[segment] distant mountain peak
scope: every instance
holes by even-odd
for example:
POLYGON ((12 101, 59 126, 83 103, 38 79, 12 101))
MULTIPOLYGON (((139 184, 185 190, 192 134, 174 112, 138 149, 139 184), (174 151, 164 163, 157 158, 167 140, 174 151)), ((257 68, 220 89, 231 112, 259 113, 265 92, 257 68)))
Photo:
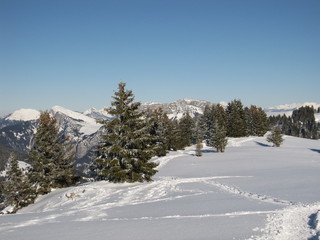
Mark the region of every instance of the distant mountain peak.
POLYGON ((6 116, 5 120, 14 121, 30 121, 38 119, 40 115, 40 112, 36 110, 32 109, 22 109, 15 111, 7 117, 6 116))

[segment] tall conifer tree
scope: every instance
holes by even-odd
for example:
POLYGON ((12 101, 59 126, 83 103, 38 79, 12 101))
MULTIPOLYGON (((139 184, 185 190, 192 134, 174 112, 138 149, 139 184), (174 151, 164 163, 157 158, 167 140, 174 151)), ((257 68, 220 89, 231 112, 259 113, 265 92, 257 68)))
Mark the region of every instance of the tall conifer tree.
POLYGON ((151 177, 157 172, 156 168, 157 164, 149 161, 155 155, 155 149, 152 143, 154 139, 150 134, 149 129, 145 121, 142 117, 142 113, 137 110, 141 103, 137 102, 134 102, 134 96, 131 90, 125 90, 125 83, 121 82, 118 86, 118 90, 113 97, 111 105, 113 106, 107 109, 108 113, 114 116, 114 119, 109 121, 103 121, 106 130, 98 147, 98 156, 95 160, 98 169, 97 174, 99 179, 105 179, 114 182, 135 182, 152 181, 151 177))
POLYGON ((38 124, 37 131, 34 138, 34 145, 29 154, 29 159, 32 166, 30 173, 29 173, 31 182, 35 183, 38 187, 37 192, 40 194, 45 194, 50 192, 52 188, 67 187, 73 185, 74 173, 74 154, 72 151, 71 145, 67 143, 67 139, 59 135, 57 124, 55 119, 51 117, 49 112, 46 111, 41 113, 38 124))
POLYGON ((232 102, 228 103, 227 110, 226 108, 227 120, 227 135, 230 137, 242 137, 246 136, 246 131, 245 114, 242 103, 240 100, 233 100, 232 102))

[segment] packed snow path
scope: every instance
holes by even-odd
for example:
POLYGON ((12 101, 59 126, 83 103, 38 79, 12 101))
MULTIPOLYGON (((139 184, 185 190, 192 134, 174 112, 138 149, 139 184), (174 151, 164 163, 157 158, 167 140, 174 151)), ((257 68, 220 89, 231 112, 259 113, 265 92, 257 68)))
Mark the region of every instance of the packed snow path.
POLYGON ((230 139, 226 153, 215 153, 211 148, 205 148, 203 157, 195 157, 193 148, 171 153, 166 157, 155 159, 159 164, 159 172, 151 183, 115 184, 104 182, 90 183, 75 187, 57 190, 38 199, 36 203, 22 210, 18 214, 0 216, 0 239, 86 239, 90 238, 101 239, 243 239, 260 240, 279 239, 284 240, 319 239, 320 227, 320 202, 320 189, 319 185, 320 155, 316 150, 320 142, 288 137, 282 148, 270 148, 263 138, 250 138, 230 139))

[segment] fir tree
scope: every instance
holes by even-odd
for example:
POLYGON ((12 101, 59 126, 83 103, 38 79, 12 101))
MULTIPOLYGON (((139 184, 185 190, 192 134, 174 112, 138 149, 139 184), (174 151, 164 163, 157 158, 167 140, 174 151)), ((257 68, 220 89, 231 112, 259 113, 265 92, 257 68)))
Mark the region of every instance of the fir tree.
POLYGON ((190 145, 195 143, 196 141, 195 137, 194 139, 194 135, 193 131, 195 126, 195 122, 192 118, 188 112, 183 115, 179 122, 179 130, 180 138, 181 148, 183 148, 190 145))
POLYGON ((166 135, 168 143, 168 150, 171 150, 176 151, 180 149, 183 149, 184 147, 182 144, 181 140, 182 136, 181 130, 180 130, 178 121, 174 119, 175 120, 169 120, 167 123, 167 133, 166 135))
POLYGON ((12 154, 9 160, 6 174, 5 179, 6 180, 3 185, 3 193, 4 205, 13 207, 11 213, 14 213, 18 210, 34 202, 36 196, 36 192, 35 188, 31 185, 27 176, 19 167, 18 162, 15 156, 12 154))
POLYGON ((273 143, 273 146, 276 147, 280 147, 280 146, 283 142, 284 140, 281 133, 281 129, 279 127, 275 127, 267 137, 267 141, 273 143))
POLYGON ((214 124, 214 120, 215 118, 213 109, 214 108, 209 105, 206 105, 204 109, 203 115, 202 115, 198 121, 198 126, 200 130, 203 134, 203 139, 207 141, 212 138, 213 134, 214 124))
POLYGON ((228 103, 227 110, 226 108, 227 120, 227 135, 230 137, 242 137, 246 136, 246 130, 245 115, 242 103, 240 100, 233 100, 232 102, 228 103))
POLYGON ((67 139, 59 135, 56 120, 50 116, 49 112, 43 112, 40 116, 36 133, 34 137, 34 144, 32 149, 29 154, 29 160, 31 164, 30 178, 31 182, 37 185, 37 194, 45 194, 50 192, 52 188, 58 188, 71 186, 73 184, 74 174, 74 166, 73 162, 74 154, 71 150, 71 145, 66 143, 67 139))
POLYGON ((142 117, 142 113, 137 110, 141 103, 137 102, 134 102, 134 96, 131 90, 126 90, 125 87, 126 84, 121 82, 118 86, 118 90, 113 98, 112 107, 107 109, 108 113, 114 116, 113 120, 102 122, 106 130, 106 133, 102 135, 102 139, 98 147, 98 156, 95 160, 98 169, 97 172, 99 179, 105 179, 114 182, 135 182, 152 181, 151 177, 157 172, 156 168, 157 164, 149 161, 155 154, 155 147, 152 143, 154 139, 150 134, 149 129, 145 121, 142 117))
POLYGON ((245 111, 247 135, 250 136, 263 136, 268 130, 268 119, 266 114, 263 110, 262 108, 253 105, 249 107, 251 108, 246 107, 244 111, 245 111))
POLYGON ((213 146, 215 147, 217 152, 224 152, 227 145, 228 140, 227 138, 226 131, 224 127, 219 125, 217 121, 215 123, 215 133, 211 141, 213 146))
POLYGON ((165 156, 167 152, 168 149, 169 151, 169 145, 167 136, 168 134, 168 122, 170 121, 167 115, 167 113, 166 115, 160 107, 159 109, 153 110, 147 110, 145 114, 146 120, 147 123, 149 127, 149 131, 150 135, 154 137, 152 143, 155 147, 156 155, 159 156, 165 156))

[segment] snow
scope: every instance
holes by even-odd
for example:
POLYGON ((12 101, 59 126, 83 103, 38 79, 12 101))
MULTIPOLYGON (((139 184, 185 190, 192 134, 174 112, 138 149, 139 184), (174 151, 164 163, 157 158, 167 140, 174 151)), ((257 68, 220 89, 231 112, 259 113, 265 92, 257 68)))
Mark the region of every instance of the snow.
POLYGON ((32 109, 21 109, 14 112, 7 117, 6 116, 5 120, 18 121, 29 121, 38 119, 40 115, 40 112, 36 110, 32 109))
POLYGON ((15 239, 45 239, 49 240, 62 239, 80 240, 89 239, 211 239, 228 240, 232 239, 247 240, 286 240, 319 239, 320 233, 320 153, 320 141, 304 139, 286 136, 284 144, 279 148, 271 147, 264 137, 230 138, 226 153, 216 153, 212 148, 205 146, 202 157, 195 157, 195 146, 181 151, 171 152, 166 156, 152 160, 159 163, 158 172, 151 183, 115 184, 107 182, 94 182, 64 189, 58 189, 47 195, 39 197, 35 204, 21 210, 18 214, 0 216, 0 238, 8 240, 15 239))
POLYGON ((78 120, 81 120, 85 122, 91 122, 91 123, 95 122, 95 120, 91 118, 86 116, 81 113, 70 110, 59 106, 54 106, 53 108, 52 106, 52 111, 55 112, 60 112, 70 117, 71 118, 78 120))

